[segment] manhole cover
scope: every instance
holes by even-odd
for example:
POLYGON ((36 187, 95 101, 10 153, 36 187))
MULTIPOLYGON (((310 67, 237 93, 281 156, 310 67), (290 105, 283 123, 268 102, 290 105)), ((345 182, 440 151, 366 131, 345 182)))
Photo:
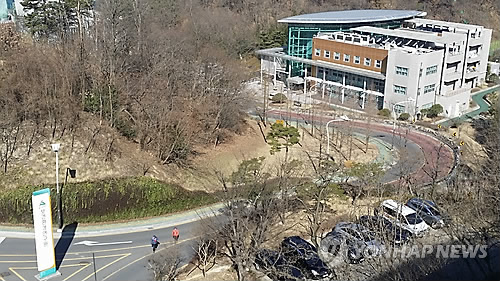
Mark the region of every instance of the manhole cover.
POLYGON ((78 263, 80 264, 78 265, 82 266, 90 264, 90 262, 86 261, 82 261, 78 263))
POLYGON ((10 273, 8 272, 2 272, 1 274, 0 272, 0 277, 5 277, 10 276, 10 273))

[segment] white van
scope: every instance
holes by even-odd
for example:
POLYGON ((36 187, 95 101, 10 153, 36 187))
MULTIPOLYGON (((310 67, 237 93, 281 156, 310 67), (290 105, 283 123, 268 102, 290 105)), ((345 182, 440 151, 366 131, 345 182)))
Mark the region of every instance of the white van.
POLYGON ((380 211, 379 215, 383 216, 402 228, 406 229, 411 232, 411 233, 420 237, 430 228, 421 217, 417 215, 416 211, 407 206, 400 203, 394 200, 389 199, 382 202, 380 207, 380 211))

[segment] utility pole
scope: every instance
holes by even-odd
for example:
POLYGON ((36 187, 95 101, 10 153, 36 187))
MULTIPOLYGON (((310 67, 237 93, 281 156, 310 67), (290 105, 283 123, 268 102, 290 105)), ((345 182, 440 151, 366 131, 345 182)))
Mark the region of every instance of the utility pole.
POLYGON ((263 114, 264 126, 267 127, 267 100, 269 95, 268 92, 268 83, 267 78, 268 77, 264 78, 263 96, 263 114))

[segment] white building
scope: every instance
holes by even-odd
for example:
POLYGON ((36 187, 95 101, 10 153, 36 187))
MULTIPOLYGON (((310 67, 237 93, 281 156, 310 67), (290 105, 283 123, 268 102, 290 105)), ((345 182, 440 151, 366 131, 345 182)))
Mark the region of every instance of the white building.
POLYGON ((406 112, 417 116, 421 110, 430 107, 434 104, 441 104, 444 109, 444 116, 451 117, 459 116, 468 109, 471 89, 485 82, 489 50, 492 30, 481 26, 423 19, 418 17, 404 20, 399 28, 392 29, 376 27, 367 25, 351 28, 347 31, 322 33, 317 33, 312 40, 312 58, 294 57, 276 49, 257 51, 261 56, 275 63, 277 59, 303 63, 311 67, 305 69, 305 81, 326 85, 337 96, 342 104, 347 99, 355 100, 362 110, 367 106, 375 106, 379 109, 387 108, 398 113, 406 112))

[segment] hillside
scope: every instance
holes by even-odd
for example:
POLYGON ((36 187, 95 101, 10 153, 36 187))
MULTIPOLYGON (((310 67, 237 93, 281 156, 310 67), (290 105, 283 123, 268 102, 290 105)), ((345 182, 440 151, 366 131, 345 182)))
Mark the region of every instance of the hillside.
MULTIPOLYGON (((246 97, 241 88, 242 82, 255 75, 255 67, 249 67, 248 61, 255 62, 253 51, 264 43, 262 34, 274 34, 275 43, 284 40, 283 26, 275 26, 278 19, 296 14, 343 9, 414 9, 426 11, 429 18, 484 25, 494 29, 494 37, 500 40, 500 1, 430 0, 409 1, 399 0, 334 1, 314 0, 276 1, 272 0, 252 1, 248 0, 170 1, 172 6, 153 0, 144 1, 143 6, 137 7, 130 1, 104 1, 96 5, 98 20, 95 27, 82 26, 83 33, 75 32, 74 27, 56 25, 38 26, 38 19, 50 16, 41 12, 26 20, 29 33, 16 32, 14 25, 0 25, 0 159, 2 163, 0 186, 4 188, 40 183, 53 183, 53 154, 50 150, 50 143, 61 142, 61 170, 70 167, 78 170, 78 181, 145 175, 199 189, 208 182, 193 180, 191 175, 204 174, 214 166, 223 167, 230 161, 229 167, 245 158, 261 155, 267 148, 255 128, 245 123, 246 97), (124 22, 108 15, 118 15, 124 22), (253 155, 252 150, 261 151, 253 155)), ((58 1, 72 11, 71 1, 58 1)))

